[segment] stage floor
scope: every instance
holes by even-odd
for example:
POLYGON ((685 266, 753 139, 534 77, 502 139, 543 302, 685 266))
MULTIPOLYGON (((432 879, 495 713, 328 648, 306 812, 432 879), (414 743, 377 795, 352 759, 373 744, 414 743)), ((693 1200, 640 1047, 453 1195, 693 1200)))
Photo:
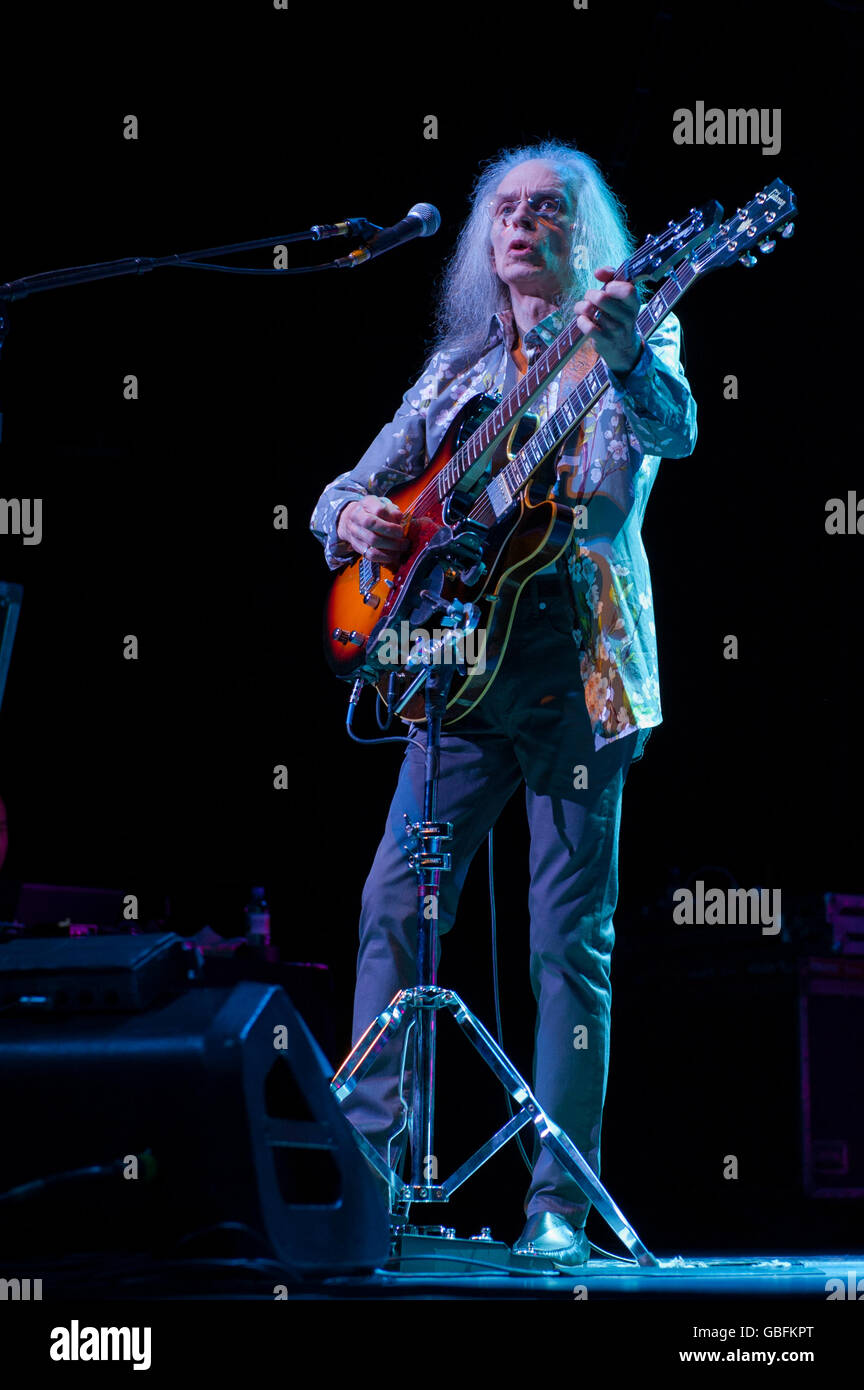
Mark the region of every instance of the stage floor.
POLYGON ((479 1296, 554 1299, 653 1299, 794 1298, 852 1300, 864 1297, 864 1253, 774 1256, 769 1253, 758 1255, 694 1255, 658 1258, 658 1267, 643 1268, 617 1260, 597 1257, 571 1272, 536 1275, 481 1273, 378 1273, 366 1279, 328 1281, 326 1286, 299 1296, 329 1297, 420 1297, 469 1298, 479 1296))
POLYGON ((284 1289, 282 1296, 290 1300, 491 1299, 623 1301, 711 1299, 805 1299, 823 1302, 864 1300, 864 1251, 839 1254, 707 1254, 680 1256, 655 1254, 659 1265, 645 1268, 620 1260, 598 1256, 571 1272, 510 1273, 483 1264, 479 1249, 473 1269, 466 1269, 465 1259, 453 1258, 451 1271, 441 1271, 441 1256, 428 1257, 436 1269, 422 1270, 414 1256, 411 1272, 401 1272, 394 1266, 367 1275, 296 1278, 274 1261, 233 1259, 181 1261, 175 1264, 131 1257, 85 1256, 54 1263, 42 1262, 39 1271, 46 1299, 259 1299, 272 1302, 277 1285, 284 1289))

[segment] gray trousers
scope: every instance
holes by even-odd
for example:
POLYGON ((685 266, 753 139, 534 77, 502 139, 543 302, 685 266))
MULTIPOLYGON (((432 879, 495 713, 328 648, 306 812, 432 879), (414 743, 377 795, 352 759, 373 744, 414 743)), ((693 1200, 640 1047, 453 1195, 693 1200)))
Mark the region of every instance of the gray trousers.
MULTIPOLYGON (((595 752, 572 634, 572 612, 554 576, 531 580, 522 595, 503 667, 476 711, 443 733, 437 819, 453 821, 452 871, 442 873, 438 927, 442 936, 452 927, 468 866, 510 797, 524 782, 530 835, 530 978, 537 1005, 533 1085, 540 1104, 571 1138, 599 1177, 601 1123, 608 1074, 614 908, 618 890, 617 857, 622 790, 637 738, 632 734, 595 752), (579 766, 587 768, 587 787, 575 789, 579 766)), ((407 860, 404 812, 414 821, 422 818, 425 733, 417 728, 406 750, 384 833, 363 891, 353 1028, 353 1043, 400 989, 416 983, 416 877, 407 860)), ((407 1108, 399 1097, 404 1031, 400 1031, 342 1107, 345 1114, 397 1168, 407 1138, 407 1108)), ((583 1226, 590 1206, 573 1180, 535 1140, 534 1169, 523 1207, 527 1216, 544 1210, 559 1213, 577 1227, 583 1226)), ((504 941, 512 941, 509 924, 522 913, 512 908, 500 913, 504 941)), ((411 1044, 407 1047, 402 1093, 410 1105, 411 1044)), ((459 993, 459 981, 444 981, 459 993)))

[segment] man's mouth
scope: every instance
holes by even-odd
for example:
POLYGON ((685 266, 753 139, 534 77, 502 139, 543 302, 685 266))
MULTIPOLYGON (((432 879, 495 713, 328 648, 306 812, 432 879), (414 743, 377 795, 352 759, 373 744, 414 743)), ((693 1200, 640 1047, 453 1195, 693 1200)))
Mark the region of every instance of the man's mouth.
POLYGON ((535 245, 524 239, 515 239, 510 244, 508 248, 508 252, 516 254, 531 254, 535 249, 535 245))

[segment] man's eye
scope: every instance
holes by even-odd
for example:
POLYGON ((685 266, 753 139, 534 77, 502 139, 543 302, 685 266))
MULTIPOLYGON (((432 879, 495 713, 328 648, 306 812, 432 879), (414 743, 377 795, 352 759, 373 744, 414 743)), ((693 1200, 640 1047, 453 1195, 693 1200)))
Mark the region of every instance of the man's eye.
POLYGON ((548 197, 541 200, 537 210, 542 212, 551 213, 557 211, 558 207, 558 200, 554 198, 548 197))
POLYGON ((499 206, 498 211, 498 216, 509 216, 513 214, 515 204, 510 203, 504 203, 499 206))

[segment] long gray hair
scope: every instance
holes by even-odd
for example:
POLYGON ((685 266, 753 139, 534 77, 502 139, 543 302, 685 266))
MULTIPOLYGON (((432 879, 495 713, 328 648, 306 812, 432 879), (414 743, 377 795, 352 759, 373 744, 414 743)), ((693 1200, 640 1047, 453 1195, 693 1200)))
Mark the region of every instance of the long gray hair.
POLYGON ((550 139, 537 144, 502 151, 482 168, 472 192, 472 207, 441 278, 435 323, 435 336, 429 356, 442 349, 470 361, 477 357, 487 335, 492 314, 511 307, 509 289, 497 275, 490 257, 492 225, 487 206, 504 175, 514 166, 530 160, 541 160, 554 168, 562 179, 576 213, 569 258, 570 279, 558 299, 566 321, 572 317, 572 309, 588 288, 601 288, 592 271, 605 264, 617 267, 634 250, 635 240, 627 227, 624 206, 609 187, 594 159, 573 146, 550 139))

